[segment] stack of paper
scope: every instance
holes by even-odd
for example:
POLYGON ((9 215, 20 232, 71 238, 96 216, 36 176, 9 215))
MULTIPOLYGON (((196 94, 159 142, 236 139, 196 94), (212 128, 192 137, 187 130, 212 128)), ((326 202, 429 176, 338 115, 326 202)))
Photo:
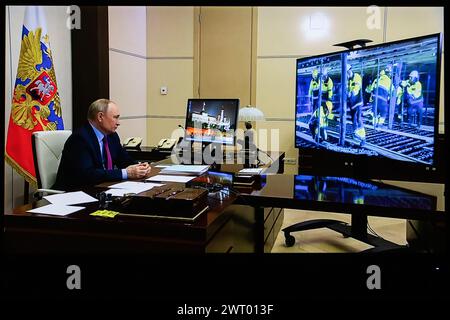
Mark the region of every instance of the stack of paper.
POLYGON ((241 170, 237 173, 240 175, 258 175, 262 173, 263 169, 264 168, 246 168, 241 170))
POLYGON ((46 196, 44 198, 52 204, 29 210, 26 212, 34 213, 51 215, 64 216, 83 209, 86 207, 76 206, 72 206, 75 204, 95 202, 99 200, 81 191, 75 192, 69 192, 65 193, 46 196))
POLYGON ((75 192, 68 192, 60 194, 56 194, 43 197, 48 201, 53 204, 64 205, 66 206, 75 204, 86 203, 95 202, 99 200, 81 191, 77 191, 75 192))
POLYGON ((61 216, 65 216, 74 212, 84 209, 86 207, 72 206, 65 205, 59 204, 51 204, 37 208, 29 210, 26 212, 34 213, 52 215, 61 216))
POLYGON ((187 176, 169 175, 157 175, 146 179, 146 181, 166 182, 174 182, 185 183, 195 178, 194 176, 187 176))
POLYGON ((206 172, 209 168, 209 165, 172 165, 161 170, 160 174, 166 174, 185 175, 201 175, 206 172))
POLYGON ((137 194, 152 189, 153 187, 157 187, 162 186, 162 184, 152 183, 139 182, 131 181, 127 181, 119 183, 112 185, 108 187, 112 188, 105 192, 108 193, 112 195, 113 196, 117 196, 121 197, 125 194, 132 193, 137 194))

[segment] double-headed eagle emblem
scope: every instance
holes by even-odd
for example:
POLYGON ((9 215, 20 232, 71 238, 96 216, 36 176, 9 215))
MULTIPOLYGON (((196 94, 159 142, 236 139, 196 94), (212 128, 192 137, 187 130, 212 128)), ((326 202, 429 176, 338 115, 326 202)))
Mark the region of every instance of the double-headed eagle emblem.
POLYGON ((52 108, 56 117, 61 119, 61 108, 59 95, 57 89, 55 73, 53 63, 51 57, 51 51, 48 44, 48 35, 43 36, 44 45, 41 41, 42 28, 37 28, 35 32, 29 30, 28 34, 23 36, 19 61, 17 76, 12 105, 12 119, 14 123, 28 130, 33 130, 38 123, 42 126, 42 130, 57 130, 57 121, 50 121, 51 109, 52 108), (49 68, 47 63, 43 63, 45 58, 51 62, 49 68))

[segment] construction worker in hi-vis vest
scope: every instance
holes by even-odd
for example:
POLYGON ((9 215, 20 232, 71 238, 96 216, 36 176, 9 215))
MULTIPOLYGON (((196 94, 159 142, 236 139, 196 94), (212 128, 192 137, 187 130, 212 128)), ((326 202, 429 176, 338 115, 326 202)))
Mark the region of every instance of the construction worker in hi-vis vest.
POLYGON ((309 122, 309 126, 313 139, 320 133, 319 137, 324 140, 327 140, 327 134, 328 120, 334 118, 332 112, 333 82, 329 76, 327 68, 323 68, 322 73, 319 75, 319 69, 315 68, 312 73, 312 77, 309 88, 308 95, 310 97, 312 108, 312 114, 309 122), (320 81, 322 86, 321 105, 319 109, 320 81))
POLYGON ((386 117, 389 107, 389 101, 390 93, 392 89, 391 86, 392 82, 391 78, 392 74, 392 65, 388 64, 383 71, 382 69, 379 75, 367 89, 366 91, 370 92, 371 94, 370 102, 372 102, 373 122, 375 126, 379 126, 385 124, 386 117))
POLYGON ((365 143, 366 134, 362 118, 363 97, 361 87, 362 89, 362 77, 357 73, 352 71, 352 66, 349 64, 347 64, 347 78, 348 82, 347 93, 347 105, 349 109, 352 120, 353 128, 353 134, 356 139, 359 140, 361 145, 365 143))
POLYGON ((422 86, 419 80, 419 75, 418 71, 414 70, 409 74, 409 80, 403 80, 401 83, 402 90, 399 92, 403 95, 406 88, 405 104, 407 111, 407 123, 412 124, 414 118, 417 116, 416 123, 419 128, 422 122, 423 110, 423 103, 424 101, 422 91, 422 86))

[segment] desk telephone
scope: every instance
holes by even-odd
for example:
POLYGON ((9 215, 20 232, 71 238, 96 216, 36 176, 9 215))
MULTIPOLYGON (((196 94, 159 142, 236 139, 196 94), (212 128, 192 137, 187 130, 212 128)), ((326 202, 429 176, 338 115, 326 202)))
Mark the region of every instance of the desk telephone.
POLYGON ((158 149, 165 150, 172 150, 176 144, 177 143, 177 139, 161 139, 158 144, 157 147, 158 149))
POLYGON ((126 148, 138 148, 141 144, 143 139, 140 137, 130 137, 126 139, 123 145, 126 148))

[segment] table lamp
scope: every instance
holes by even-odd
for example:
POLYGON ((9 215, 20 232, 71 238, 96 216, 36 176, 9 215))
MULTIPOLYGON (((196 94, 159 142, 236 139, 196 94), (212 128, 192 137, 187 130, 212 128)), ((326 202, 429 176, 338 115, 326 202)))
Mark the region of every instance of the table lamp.
POLYGON ((248 105, 248 106, 244 107, 239 110, 238 121, 245 121, 245 127, 246 129, 244 133, 244 150, 246 155, 245 160, 247 166, 249 162, 248 156, 250 148, 257 150, 254 144, 254 130, 251 122, 254 121, 265 120, 263 112, 256 107, 248 105))

